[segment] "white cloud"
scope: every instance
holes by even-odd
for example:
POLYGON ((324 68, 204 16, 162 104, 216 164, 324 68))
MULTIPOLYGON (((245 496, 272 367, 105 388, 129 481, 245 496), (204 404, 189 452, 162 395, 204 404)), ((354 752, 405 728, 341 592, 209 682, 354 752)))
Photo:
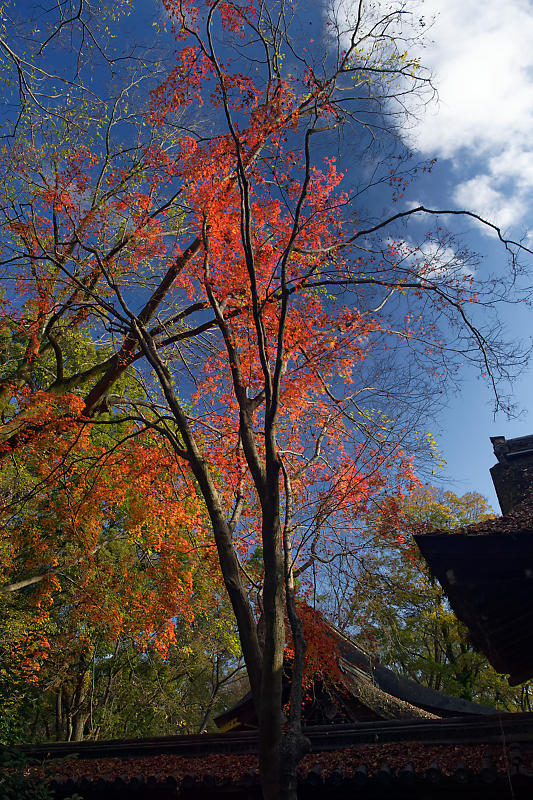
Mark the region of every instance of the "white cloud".
POLYGON ((508 148, 503 152, 489 159, 489 165, 490 173, 498 180, 504 180, 510 178, 515 182, 519 188, 530 188, 533 184, 533 151, 513 144, 509 144, 508 148))
POLYGON ((428 154, 436 154, 449 158, 455 156, 461 148, 487 154, 504 149, 511 144, 528 147, 533 119, 533 4, 527 0, 507 0, 504 7, 499 0, 453 0, 426 0, 419 8, 430 18, 435 16, 435 21, 428 31, 425 48, 420 54, 423 62, 434 74, 440 100, 437 112, 433 109, 421 119, 416 138, 419 149, 428 154))
POLYGON ((507 0, 505 7, 497 0, 487 0, 481 5, 478 0, 427 0, 422 7, 429 16, 436 14, 435 22, 427 35, 432 41, 421 54, 423 61, 432 71, 439 94, 439 103, 420 118, 419 123, 410 134, 413 143, 423 154, 453 159, 458 169, 466 163, 474 168, 474 177, 458 183, 454 198, 459 205, 473 210, 505 229, 522 222, 529 216, 533 190, 533 145, 531 135, 533 128, 533 3, 529 0, 507 0))
MULTIPOLYGON (((422 64, 431 71, 440 98, 424 110, 413 105, 412 109, 418 119, 417 123, 406 129, 404 135, 409 145, 426 156, 451 159, 459 176, 454 198, 457 203, 482 215, 504 228, 523 223, 532 213, 533 199, 533 0, 473 0, 414 0, 415 20, 423 17, 426 23, 426 32, 418 53, 422 64)), ((342 9, 341 0, 337 0, 337 7, 342 9)))
POLYGON ((453 278, 457 279, 472 276, 472 271, 457 254, 454 249, 449 246, 443 245, 433 241, 425 241, 419 248, 422 264, 420 272, 421 276, 429 280, 440 280, 444 278, 453 278))

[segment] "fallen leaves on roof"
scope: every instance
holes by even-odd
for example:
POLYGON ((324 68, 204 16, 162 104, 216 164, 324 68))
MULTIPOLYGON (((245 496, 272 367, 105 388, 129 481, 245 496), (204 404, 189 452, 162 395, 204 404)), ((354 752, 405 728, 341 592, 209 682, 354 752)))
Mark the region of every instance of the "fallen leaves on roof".
MULTIPOLYGON (((403 742, 399 743, 371 744, 348 747, 338 750, 308 754, 299 764, 299 776, 304 778, 312 771, 318 771, 325 780, 333 773, 341 771, 344 777, 350 777, 364 764, 369 776, 376 775, 385 763, 393 773, 411 765, 416 773, 423 772, 436 764, 444 776, 452 775, 459 765, 476 773, 482 772, 484 758, 490 757, 497 771, 505 773, 509 770, 510 760, 507 751, 500 746, 483 744, 471 745, 430 745, 419 742, 403 742)), ((171 776, 179 783, 188 776, 200 781, 209 776, 222 783, 238 781, 258 771, 258 760, 256 755, 237 755, 225 753, 193 757, 166 755, 130 758, 71 759, 45 762, 38 767, 31 768, 31 773, 37 777, 60 781, 70 779, 76 782, 97 780, 112 781, 118 778, 128 781, 134 778, 146 781, 152 777, 161 782, 171 776)), ((528 749, 527 760, 531 764, 533 749, 528 749)))
POLYGON ((494 533, 514 533, 526 530, 533 531, 533 496, 530 496, 517 505, 513 511, 506 515, 487 519, 467 526, 457 527, 452 531, 431 529, 418 531, 427 535, 437 535, 441 534, 452 535, 458 534, 477 535, 482 535, 494 533))

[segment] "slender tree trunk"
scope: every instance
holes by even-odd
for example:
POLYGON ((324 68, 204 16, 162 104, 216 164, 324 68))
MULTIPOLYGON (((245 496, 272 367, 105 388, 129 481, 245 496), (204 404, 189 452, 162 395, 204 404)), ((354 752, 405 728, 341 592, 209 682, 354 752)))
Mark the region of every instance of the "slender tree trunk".
POLYGON ((266 441, 267 470, 266 491, 262 503, 263 522, 262 529, 264 567, 263 607, 265 632, 259 714, 259 763, 264 800, 279 800, 282 795, 282 731, 283 723, 282 710, 283 664, 285 640, 284 603, 284 565, 280 511, 280 496, 279 489, 280 463, 277 457, 273 430, 267 430, 266 441))
POLYGON ((284 577, 286 607, 293 640, 294 658, 292 668, 289 708, 289 717, 287 729, 283 736, 281 756, 281 785, 280 800, 295 800, 297 796, 297 769, 299 761, 310 750, 310 741, 302 734, 301 715, 305 658, 307 647, 302 622, 297 612, 293 565, 293 557, 291 536, 292 532, 293 500, 292 487, 289 475, 284 468, 285 490, 285 521, 283 531, 284 577))
MULTIPOLYGON (((268 580, 266 568, 263 597, 265 628, 265 637, 259 711, 259 762, 264 800, 280 800, 280 783, 282 728, 282 708, 283 659, 285 639, 285 631, 283 607, 283 580, 276 580, 272 574, 268 580)), ((272 552, 268 554, 264 551, 265 564, 270 557, 276 563, 275 574, 282 569, 281 547, 278 560, 277 543, 273 542, 271 548, 272 552)))
POLYGON ((63 723, 62 692, 62 688, 63 687, 59 686, 56 697, 56 712, 55 725, 56 741, 62 741, 63 723))

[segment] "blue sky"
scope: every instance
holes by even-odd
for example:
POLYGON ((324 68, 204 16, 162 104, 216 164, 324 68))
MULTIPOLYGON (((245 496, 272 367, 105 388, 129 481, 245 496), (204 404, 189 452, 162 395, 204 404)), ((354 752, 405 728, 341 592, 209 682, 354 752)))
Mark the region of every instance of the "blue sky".
MULTIPOLYGON (((409 135, 412 144, 425 155, 439 157, 439 167, 433 174, 432 195, 446 206, 451 200, 455 206, 468 208, 493 221, 519 239, 523 238, 531 245, 533 186, 533 3, 523 0, 510 0, 504 6, 495 0, 488 0, 482 4, 474 0, 427 0, 423 3, 424 17, 434 19, 426 34, 427 43, 420 56, 433 73, 440 100, 428 108, 409 135)), ((453 399, 442 421, 443 430, 438 440, 447 463, 447 473, 458 481, 457 488, 481 490, 498 507, 487 469, 495 462, 489 439, 490 435, 518 436, 533 432, 533 420, 529 411, 533 386, 532 371, 528 368, 514 386, 516 402, 526 412, 518 419, 508 420, 501 413, 494 418, 490 393, 480 381, 467 374, 462 396, 453 399)), ((532 319, 526 308, 502 308, 502 316, 512 336, 530 338, 532 319)), ((505 260, 499 244, 486 233, 482 238, 472 232, 473 246, 482 253, 486 261, 505 260)), ((484 270, 483 260, 477 269, 484 270)))
MULTIPOLYGON (((528 0, 508 0, 504 6, 495 0, 423 0, 409 5, 417 22, 422 18, 424 33, 417 50, 421 63, 431 71, 439 97, 424 107, 410 107, 416 118, 402 129, 402 136, 407 145, 424 158, 437 158, 438 162, 429 179, 412 187, 406 195, 405 203, 422 202, 433 207, 469 209, 500 226, 510 235, 530 245, 533 241, 533 28, 533 3, 528 0)), ((490 435, 503 435, 508 438, 533 432, 533 417, 528 413, 533 389, 533 376, 530 368, 523 371, 513 388, 515 402, 523 411, 519 418, 509 419, 503 414, 493 415, 493 398, 487 386, 465 369, 462 393, 451 397, 447 410, 439 417, 440 431, 433 425, 439 447, 448 465, 440 474, 442 482, 457 493, 473 490, 481 491, 498 508, 488 469, 495 461, 489 439, 490 435)), ((476 270, 482 272, 491 266, 505 267, 505 257, 501 247, 492 235, 472 225, 461 223, 467 244, 483 256, 476 270)), ((532 317, 526 307, 504 306, 500 312, 509 336, 526 340, 530 338, 532 317)), ((348 15, 354 7, 353 3, 338 0, 337 8, 348 15)))

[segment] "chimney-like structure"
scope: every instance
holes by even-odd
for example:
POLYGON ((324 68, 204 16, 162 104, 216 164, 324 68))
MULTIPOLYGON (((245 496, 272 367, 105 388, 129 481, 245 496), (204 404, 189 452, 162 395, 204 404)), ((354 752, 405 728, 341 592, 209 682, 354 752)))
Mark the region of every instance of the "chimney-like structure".
POLYGON ((533 491, 533 435, 525 436, 507 440, 502 436, 491 437, 495 455, 498 461, 490 470, 491 475, 503 516, 511 513, 519 503, 527 498, 533 491))

